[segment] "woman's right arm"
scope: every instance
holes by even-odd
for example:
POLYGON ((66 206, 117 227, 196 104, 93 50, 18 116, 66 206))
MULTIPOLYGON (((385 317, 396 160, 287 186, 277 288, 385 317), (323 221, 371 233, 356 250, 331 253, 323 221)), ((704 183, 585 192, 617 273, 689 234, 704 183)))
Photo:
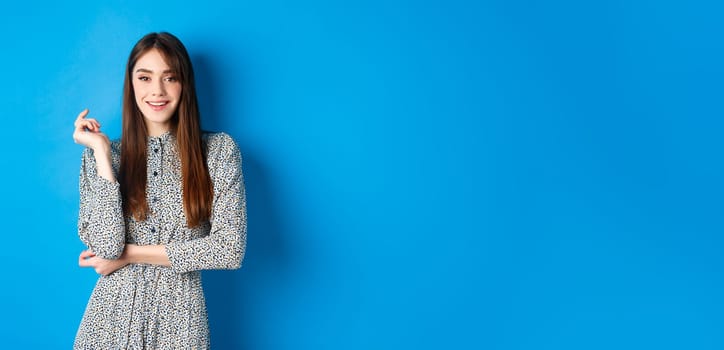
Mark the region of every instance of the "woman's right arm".
POLYGON ((80 238, 96 256, 106 259, 118 259, 123 252, 125 244, 125 226, 121 203, 120 186, 115 177, 111 163, 110 142, 105 134, 100 132, 100 126, 94 119, 84 119, 89 111, 85 110, 76 118, 74 137, 75 142, 88 147, 84 152, 82 157, 79 182, 80 198, 80 206, 78 224, 78 230, 80 238))

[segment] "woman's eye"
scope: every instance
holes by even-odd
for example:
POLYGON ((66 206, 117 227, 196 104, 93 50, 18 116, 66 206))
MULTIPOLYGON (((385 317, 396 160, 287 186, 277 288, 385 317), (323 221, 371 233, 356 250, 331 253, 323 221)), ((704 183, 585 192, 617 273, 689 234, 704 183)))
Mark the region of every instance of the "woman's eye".
POLYGON ((137 78, 142 81, 147 81, 151 79, 145 76, 140 76, 142 77, 137 78))
POLYGON ((167 76, 166 81, 171 82, 175 82, 177 81, 176 77, 170 76, 172 77, 168 77, 167 76))

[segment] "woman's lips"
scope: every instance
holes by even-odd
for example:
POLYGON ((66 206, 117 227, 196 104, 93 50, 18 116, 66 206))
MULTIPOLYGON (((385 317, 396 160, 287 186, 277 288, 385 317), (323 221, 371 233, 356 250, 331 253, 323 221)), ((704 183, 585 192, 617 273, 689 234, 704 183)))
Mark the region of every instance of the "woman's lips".
POLYGON ((160 111, 162 110, 168 105, 169 101, 146 101, 146 103, 152 110, 156 111, 160 111))

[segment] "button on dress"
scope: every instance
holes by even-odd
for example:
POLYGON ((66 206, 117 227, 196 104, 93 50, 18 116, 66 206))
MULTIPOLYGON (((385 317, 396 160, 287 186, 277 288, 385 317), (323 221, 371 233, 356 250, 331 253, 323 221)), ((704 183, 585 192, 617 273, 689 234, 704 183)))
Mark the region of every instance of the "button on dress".
MULTIPOLYGON (((147 184, 146 193, 151 215, 143 222, 122 215, 120 184, 98 176, 92 149, 86 149, 83 154, 80 175, 80 204, 78 228, 80 238, 98 257, 114 260, 121 255, 126 243, 142 245, 165 245, 171 267, 143 264, 130 264, 106 276, 99 277, 88 303, 75 339, 74 349, 208 349, 210 345, 207 313, 201 282, 200 269, 234 269, 239 267, 244 256, 246 243, 246 204, 240 152, 232 138, 225 133, 205 134, 203 139, 206 146, 208 168, 213 186, 212 212, 209 221, 193 228, 187 227, 183 204, 181 165, 174 136, 170 133, 147 139, 147 184)), ((120 143, 111 142, 112 167, 117 175, 120 162, 120 143)))

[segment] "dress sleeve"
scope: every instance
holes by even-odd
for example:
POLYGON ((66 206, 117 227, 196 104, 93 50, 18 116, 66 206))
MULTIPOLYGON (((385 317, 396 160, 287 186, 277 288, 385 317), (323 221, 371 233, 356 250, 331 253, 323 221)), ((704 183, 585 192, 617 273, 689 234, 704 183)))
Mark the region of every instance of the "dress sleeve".
POLYGON ((84 152, 82 157, 79 182, 80 198, 80 204, 78 224, 78 231, 80 238, 96 256, 106 259, 118 259, 125 248, 125 225, 122 211, 120 189, 119 182, 112 182, 98 175, 93 151, 88 148, 84 152))
POLYGON ((235 269, 240 267, 245 253, 247 225, 245 188, 242 172, 242 164, 240 152, 233 140, 223 133, 218 158, 209 161, 214 190, 214 196, 210 221, 210 231, 208 236, 183 242, 173 242, 166 245, 166 250, 172 269, 180 273, 199 270, 218 269, 235 269))

